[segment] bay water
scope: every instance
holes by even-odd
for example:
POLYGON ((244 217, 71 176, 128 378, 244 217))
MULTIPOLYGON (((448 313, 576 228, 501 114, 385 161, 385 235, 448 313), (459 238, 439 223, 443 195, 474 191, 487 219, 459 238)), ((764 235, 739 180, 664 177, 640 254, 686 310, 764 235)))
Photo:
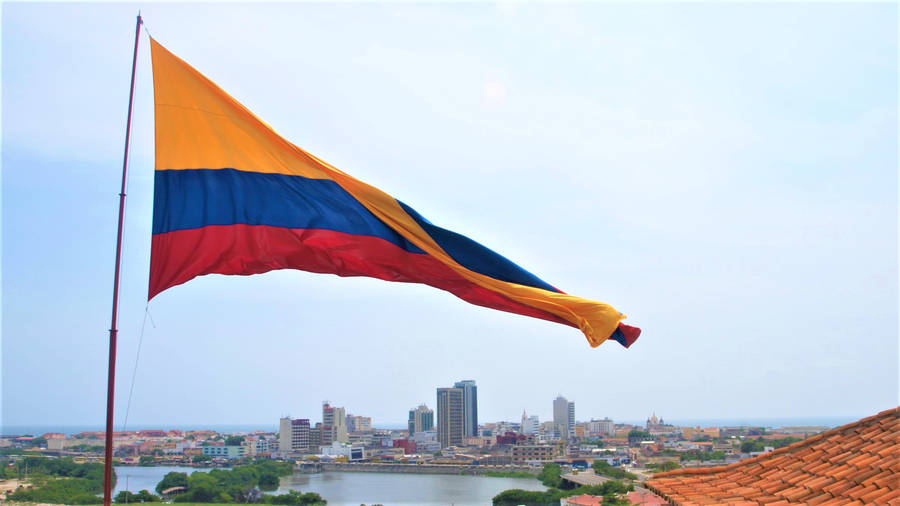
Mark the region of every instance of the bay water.
MULTIPOLYGON (((527 490, 545 490, 544 486, 535 478, 501 478, 476 476, 357 472, 326 472, 314 474, 296 473, 290 476, 282 477, 276 494, 282 494, 290 490, 317 493, 334 506, 372 504, 393 505, 447 505, 464 506, 489 505, 493 497, 504 490, 516 488, 527 490)), ((113 494, 126 489, 135 492, 145 489, 155 493, 155 486, 167 472, 209 472, 204 468, 157 466, 148 467, 116 466, 118 480, 113 494)))

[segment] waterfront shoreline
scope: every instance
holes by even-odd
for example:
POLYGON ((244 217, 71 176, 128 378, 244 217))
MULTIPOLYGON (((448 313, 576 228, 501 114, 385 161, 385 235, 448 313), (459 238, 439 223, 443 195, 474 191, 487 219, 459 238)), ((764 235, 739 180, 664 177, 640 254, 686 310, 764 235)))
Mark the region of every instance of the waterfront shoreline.
POLYGON ((314 474, 326 472, 355 472, 405 474, 435 474, 496 477, 486 473, 527 473, 533 476, 540 474, 541 469, 528 466, 501 466, 428 464, 397 464, 375 463, 320 463, 301 463, 293 465, 295 472, 306 474, 314 474))

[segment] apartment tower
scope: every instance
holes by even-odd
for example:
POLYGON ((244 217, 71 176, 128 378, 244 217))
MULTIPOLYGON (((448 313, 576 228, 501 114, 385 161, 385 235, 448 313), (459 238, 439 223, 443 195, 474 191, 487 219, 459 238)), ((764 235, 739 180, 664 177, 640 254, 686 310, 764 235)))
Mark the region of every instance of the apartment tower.
POLYGON ((288 417, 280 418, 279 431, 279 451, 284 453, 300 451, 309 449, 310 445, 310 423, 308 419, 292 419, 288 417))
POLYGON ((475 380, 462 380, 454 384, 454 388, 459 388, 463 390, 463 406, 464 436, 478 436, 477 396, 477 388, 475 380))
POLYGON ((327 401, 323 403, 322 425, 324 430, 333 430, 333 440, 338 442, 345 443, 349 441, 346 423, 346 412, 344 407, 332 407, 327 401))
POLYGON ((553 410, 554 422, 559 428, 561 438, 566 439, 573 439, 575 430, 575 419, 574 402, 570 402, 565 398, 560 395, 553 402, 553 410))
POLYGON ((434 412, 424 404, 410 410, 409 413, 408 428, 410 437, 415 433, 430 430, 434 427, 434 412))
POLYGON ((442 448, 450 446, 458 446, 462 445, 464 430, 463 406, 464 390, 461 388, 437 388, 437 417, 438 441, 442 448))

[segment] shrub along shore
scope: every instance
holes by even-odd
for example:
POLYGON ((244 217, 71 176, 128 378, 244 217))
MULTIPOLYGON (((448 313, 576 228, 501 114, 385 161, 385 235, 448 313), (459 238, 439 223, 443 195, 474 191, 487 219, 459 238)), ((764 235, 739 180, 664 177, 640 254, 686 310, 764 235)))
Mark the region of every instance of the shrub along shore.
MULTIPOLYGON (((162 492, 175 488, 175 493, 170 493, 167 499, 180 504, 224 504, 247 503, 301 505, 323 505, 327 502, 316 493, 303 493, 296 491, 275 495, 262 493, 277 489, 280 477, 292 474, 293 470, 290 463, 267 460, 258 460, 229 470, 215 469, 207 473, 192 473, 168 472, 156 487, 156 495, 146 490, 136 492, 122 491, 113 498, 116 503, 146 503, 163 501, 162 492)), ((0 474, 2 478, 21 478, 26 467, 30 488, 20 488, 6 497, 11 502, 84 505, 99 504, 98 496, 103 491, 103 465, 96 463, 77 464, 70 458, 27 457, 16 462, 16 466, 3 465, 0 474)))

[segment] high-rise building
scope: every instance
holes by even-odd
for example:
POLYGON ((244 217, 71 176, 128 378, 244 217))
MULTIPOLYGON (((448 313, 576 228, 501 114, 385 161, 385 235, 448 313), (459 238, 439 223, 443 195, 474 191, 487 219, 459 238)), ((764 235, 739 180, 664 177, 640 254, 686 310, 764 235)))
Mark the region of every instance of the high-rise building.
POLYGON ((442 448, 462 444, 464 432, 463 405, 464 392, 462 388, 437 388, 437 418, 438 440, 442 448))
MULTIPOLYGON (((314 427, 310 429, 310 447, 317 451, 323 444, 327 446, 331 444, 331 440, 326 443, 323 443, 323 426, 321 423, 316 423, 314 427)), ((330 429, 326 435, 327 436, 330 434, 330 429)), ((324 439, 329 439, 329 436, 324 439)))
POLYGON ((279 451, 285 452, 290 451, 291 431, 291 419, 288 417, 281 417, 279 423, 279 451))
POLYGON ((286 453, 293 451, 300 451, 309 449, 310 445, 310 423, 308 419, 292 419, 288 417, 280 418, 279 431, 279 451, 286 453))
MULTIPOLYGON (((344 407, 332 407, 328 402, 324 402, 323 407, 322 424, 325 431, 333 428, 332 440, 344 443, 349 442, 346 423, 346 412, 344 407)), ((326 439, 323 435, 323 441, 326 439)))
POLYGON ((434 412, 424 404, 423 404, 409 411, 408 428, 410 438, 414 433, 431 430, 434 426, 434 412))
POLYGON ((366 432, 371 430, 371 417, 356 416, 351 414, 346 416, 346 425, 348 433, 359 432, 366 432))
POLYGON ((463 389, 463 408, 464 430, 464 436, 478 436, 477 396, 477 388, 475 380, 463 380, 455 383, 453 388, 459 388, 463 389))
POLYGON ((574 402, 570 402, 565 398, 560 395, 553 402, 554 423, 558 425, 560 429, 560 436, 565 439, 570 439, 574 438, 575 430, 575 419, 574 402))
POLYGON ((292 426, 291 437, 291 450, 305 450, 309 448, 310 430, 310 421, 307 419, 296 419, 291 422, 292 426))

